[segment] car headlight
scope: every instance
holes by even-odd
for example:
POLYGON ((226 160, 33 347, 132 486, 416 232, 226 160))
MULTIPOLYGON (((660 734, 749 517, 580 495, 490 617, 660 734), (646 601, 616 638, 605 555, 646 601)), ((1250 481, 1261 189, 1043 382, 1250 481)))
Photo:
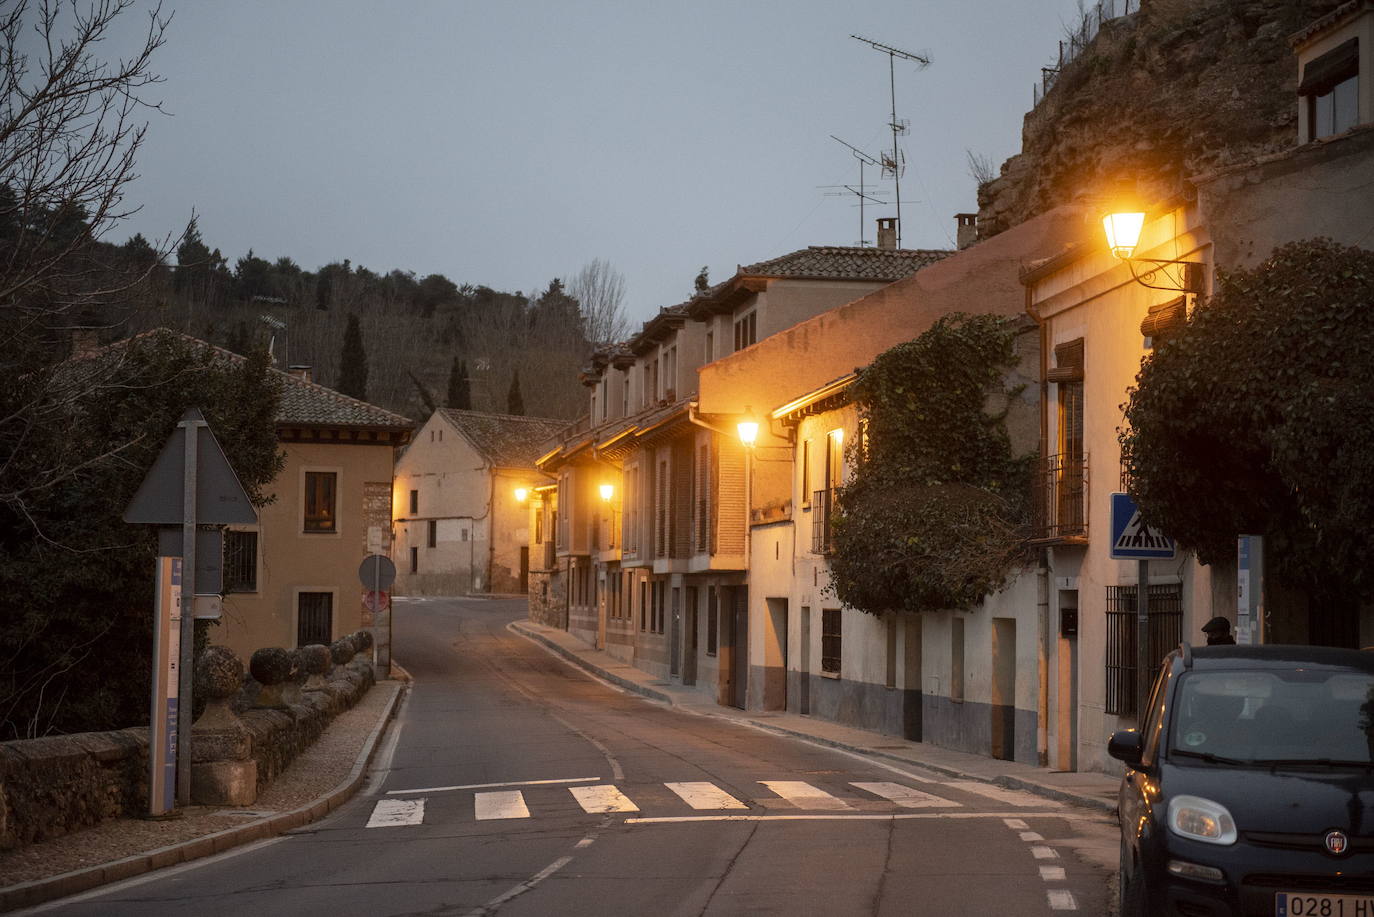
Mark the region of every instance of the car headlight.
POLYGON ((1188 795, 1179 795, 1170 800, 1167 812, 1167 826, 1174 834, 1194 840, 1221 845, 1233 844, 1239 839, 1233 818, 1227 809, 1218 803, 1204 798, 1188 795))

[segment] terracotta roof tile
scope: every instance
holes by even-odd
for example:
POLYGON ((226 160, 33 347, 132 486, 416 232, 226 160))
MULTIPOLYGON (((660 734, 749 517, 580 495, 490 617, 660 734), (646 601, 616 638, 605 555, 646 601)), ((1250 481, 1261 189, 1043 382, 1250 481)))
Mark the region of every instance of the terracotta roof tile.
POLYGON ((546 452, 551 442, 571 422, 564 420, 441 408, 440 412, 457 429, 464 434, 479 452, 495 466, 534 468, 536 459, 546 452))

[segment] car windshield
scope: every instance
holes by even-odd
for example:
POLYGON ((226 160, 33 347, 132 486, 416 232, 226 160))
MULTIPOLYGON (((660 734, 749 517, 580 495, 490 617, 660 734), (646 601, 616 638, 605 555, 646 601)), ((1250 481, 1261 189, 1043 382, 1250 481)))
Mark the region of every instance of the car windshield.
POLYGON ((1181 677, 1172 724, 1170 751, 1216 763, 1303 763, 1368 764, 1374 761, 1374 676, 1363 672, 1337 669, 1296 668, 1289 670, 1260 670, 1192 671, 1181 677))

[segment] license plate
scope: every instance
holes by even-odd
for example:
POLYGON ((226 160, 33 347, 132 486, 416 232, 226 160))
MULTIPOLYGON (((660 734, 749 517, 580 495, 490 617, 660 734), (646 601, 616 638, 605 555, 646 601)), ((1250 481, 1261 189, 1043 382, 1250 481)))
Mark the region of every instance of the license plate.
POLYGON ((1341 895, 1286 893, 1277 893, 1275 904, 1275 917, 1374 917, 1374 896, 1364 895, 1341 895))

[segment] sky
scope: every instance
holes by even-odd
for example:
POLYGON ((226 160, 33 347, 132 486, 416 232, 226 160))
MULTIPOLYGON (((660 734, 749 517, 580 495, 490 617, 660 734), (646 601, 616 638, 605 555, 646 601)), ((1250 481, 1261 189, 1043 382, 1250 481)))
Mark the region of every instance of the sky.
MULTIPOLYGON (((814 245, 854 245, 861 239, 857 198, 833 186, 859 184, 859 160, 832 135, 876 157, 891 146, 889 57, 850 34, 929 57, 929 67, 897 59, 894 76, 898 119, 909 120, 902 185, 903 248, 953 248, 956 213, 977 210, 969 150, 997 166, 1019 150, 1021 125, 1036 81, 1078 12, 1078 0, 874 0, 855 6, 833 2, 501 0, 404 3, 164 0, 172 21, 153 67, 165 80, 149 93, 166 114, 153 113, 127 201, 142 209, 106 238, 117 243, 138 231, 151 239, 178 233, 194 211, 205 242, 233 261, 251 249, 262 258, 290 257, 309 271, 343 258, 378 272, 396 268, 529 295, 601 258, 625 276, 627 316, 636 324, 689 297, 701 266, 719 283, 744 265, 814 245)), ((890 204, 864 207, 864 238, 872 245, 876 218, 896 215, 890 204)), ((866 167, 865 185, 892 200, 892 183, 866 167)), ((141 23, 128 12, 123 24, 131 34, 141 23)))

